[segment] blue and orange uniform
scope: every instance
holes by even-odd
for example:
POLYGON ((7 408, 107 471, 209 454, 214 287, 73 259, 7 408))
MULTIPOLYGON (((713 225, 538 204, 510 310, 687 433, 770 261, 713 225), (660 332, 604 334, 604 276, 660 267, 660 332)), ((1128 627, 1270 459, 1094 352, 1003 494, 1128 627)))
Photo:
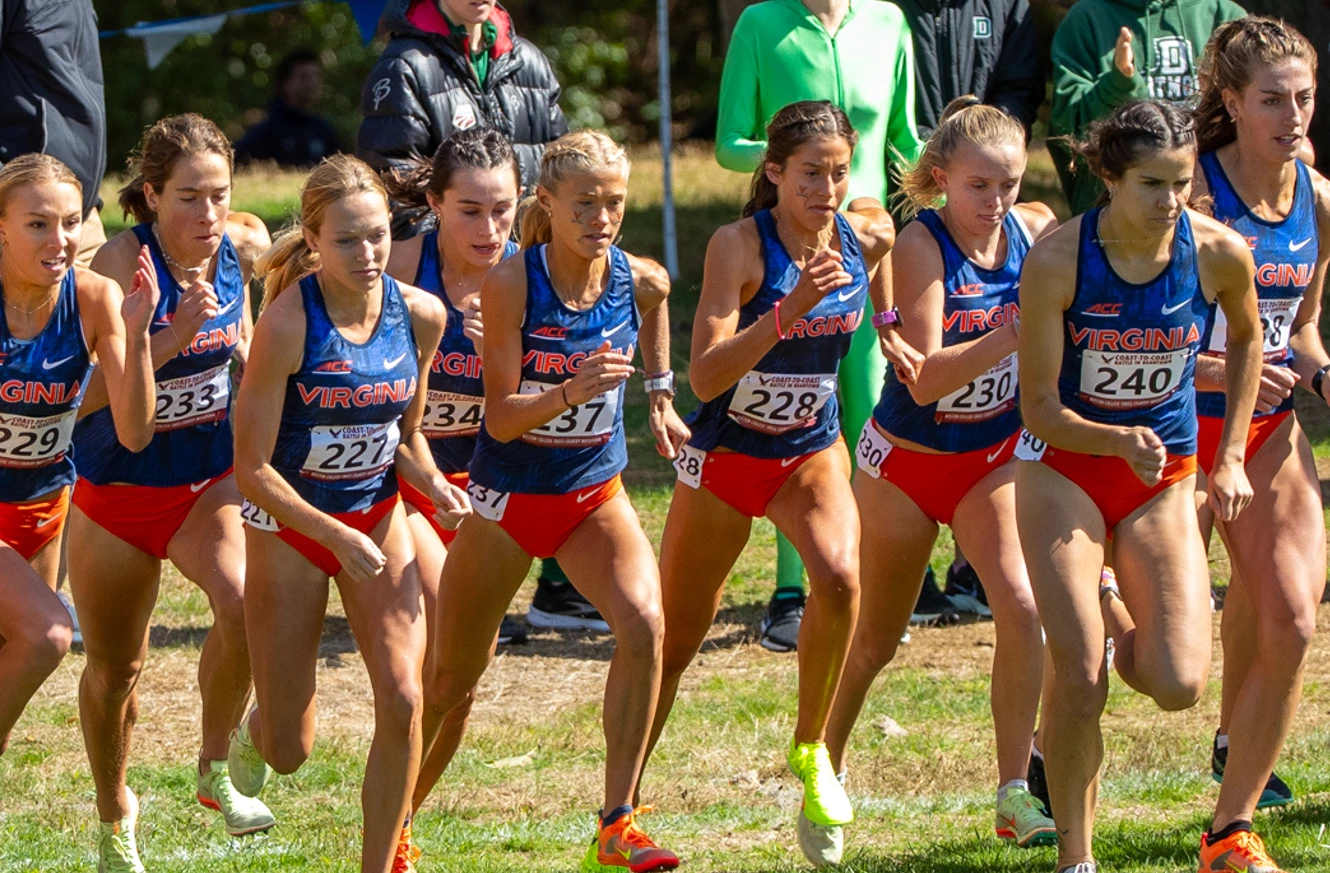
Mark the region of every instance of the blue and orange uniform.
POLYGON ((1194 372, 1209 307, 1200 283, 1197 252, 1189 216, 1185 211, 1176 221, 1170 261, 1158 276, 1144 283, 1129 283, 1114 271, 1098 238, 1098 207, 1081 217, 1075 295, 1064 315, 1066 331, 1058 388, 1062 405, 1087 420, 1112 425, 1150 428, 1165 446, 1167 457, 1160 483, 1146 487, 1121 457, 1088 455, 1050 446, 1023 431, 1015 455, 1022 460, 1041 461, 1078 485, 1096 503, 1109 530, 1169 486, 1195 473, 1197 444, 1194 372))
MULTIPOLYGON (((472 341, 464 332, 464 315, 451 301, 444 290, 436 229, 422 237, 421 257, 413 284, 439 298, 446 309, 445 331, 431 362, 422 427, 436 464, 451 483, 465 489, 468 482, 468 470, 484 414, 484 397, 481 360, 472 341)), ((443 528, 433 519, 436 509, 430 497, 403 480, 398 480, 402 499, 423 514, 446 546, 456 537, 456 531, 443 528)), ((512 256, 519 249, 513 241, 505 243, 504 258, 512 256)))
POLYGON ((11 334, 6 311, 0 311, 0 538, 27 560, 59 536, 67 514, 70 487, 76 479, 70 448, 77 413, 92 367, 79 310, 75 270, 69 270, 60 284, 53 311, 41 331, 30 339, 19 339, 11 334))
MULTIPOLYGON (((1306 165, 1297 160, 1293 207, 1282 221, 1268 221, 1253 214, 1235 191, 1214 151, 1199 158, 1213 202, 1213 216, 1236 230, 1247 241, 1256 264, 1255 280, 1263 339, 1263 360, 1266 365, 1290 368, 1293 356, 1289 346, 1292 324, 1314 273, 1319 253, 1319 238, 1313 185, 1306 165)), ((1210 472, 1221 435, 1226 403, 1224 392, 1196 392, 1199 433, 1198 462, 1206 474, 1210 472)), ((1292 394, 1272 411, 1253 414, 1244 455, 1248 461, 1293 411, 1294 401, 1292 394)), ((1211 304, 1200 353, 1224 356, 1227 321, 1217 304, 1211 304)))
MULTIPOLYGON (((853 282, 826 295, 804 316, 781 327, 784 335, 735 386, 701 405, 685 419, 693 434, 675 462, 679 481, 691 488, 704 487, 736 510, 751 517, 765 516, 768 503, 783 484, 806 460, 841 439, 837 404, 838 368, 862 319, 867 300, 868 276, 858 238, 845 216, 835 215, 843 266, 853 282)), ((764 276, 754 296, 740 307, 738 331, 756 322, 794 289, 802 273, 779 239, 770 209, 753 214, 761 245, 764 276)))
MULTIPOLYGON (((917 404, 903 383, 889 375, 871 419, 865 426, 856 449, 857 464, 867 475, 891 481, 932 519, 950 525, 958 502, 981 480, 1013 457, 1019 426, 1017 360, 1014 352, 969 383, 932 404, 917 404), (931 449, 936 453, 915 451, 889 442, 888 436, 931 449)), ((1014 208, 1002 220, 1007 243, 1005 261, 991 270, 980 266, 960 251, 938 212, 931 209, 920 212, 916 220, 931 233, 942 255, 944 295, 942 346, 947 347, 978 340, 989 332, 1007 327, 1019 317, 1019 275, 1033 239, 1014 208)))
MULTIPOLYGON (((362 344, 345 339, 330 319, 316 273, 302 278, 298 284, 304 309, 306 329, 301 366, 287 381, 280 425, 270 464, 307 504, 358 531, 368 534, 396 507, 399 484, 394 469, 395 452, 400 441, 399 419, 416 393, 418 378, 417 346, 409 311, 397 282, 385 274, 382 280, 382 310, 372 336, 362 344)), ((283 525, 247 499, 241 512, 250 527, 276 534, 331 577, 342 569, 332 552, 309 537, 283 525)))
MULTIPOLYGON (((217 298, 217 314, 202 325, 178 355, 156 369, 156 430, 147 448, 134 454, 118 442, 109 406, 95 411, 78 423, 73 439, 80 478, 72 500, 95 523, 134 547, 158 559, 166 559, 168 545, 206 489, 227 477, 233 468, 233 440, 230 419, 231 386, 230 363, 242 334, 245 285, 238 255, 230 238, 224 234, 217 253, 213 284, 217 298)), ((149 246, 161 294, 149 331, 171 331, 175 313, 185 289, 172 277, 155 234, 147 224, 132 229, 140 244, 149 246)))
MULTIPOLYGON (((470 465, 469 495, 475 513, 500 525, 530 556, 551 558, 574 531, 594 510, 615 497, 622 488, 620 474, 628 462, 623 423, 624 383, 615 388, 578 405, 511 442, 500 442, 482 427, 470 465)), ((631 266, 625 253, 616 246, 609 248, 610 276, 601 296, 583 312, 569 308, 559 297, 549 278, 545 244, 524 251, 527 286, 525 313, 522 324, 522 360, 519 394, 536 394, 558 389, 608 339, 613 352, 633 356, 641 323, 631 266)))

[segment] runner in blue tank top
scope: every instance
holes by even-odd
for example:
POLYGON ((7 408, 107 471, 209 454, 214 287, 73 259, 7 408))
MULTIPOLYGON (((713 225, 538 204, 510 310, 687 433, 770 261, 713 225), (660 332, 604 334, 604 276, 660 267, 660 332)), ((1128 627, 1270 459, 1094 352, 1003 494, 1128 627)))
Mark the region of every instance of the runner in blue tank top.
POLYGON ((431 497, 440 525, 454 528, 469 511, 464 493, 448 482, 436 466, 421 426, 429 367, 443 333, 446 310, 436 297, 385 275, 390 249, 388 198, 382 182, 364 162, 340 154, 324 161, 309 175, 301 194, 301 226, 283 235, 259 264, 267 292, 236 410, 236 472, 245 501, 247 574, 250 596, 263 607, 247 610, 247 629, 255 682, 255 706, 232 734, 228 762, 236 790, 251 798, 263 788, 271 769, 291 774, 305 761, 314 742, 316 665, 331 576, 337 585, 368 672, 377 715, 363 783, 362 873, 409 868, 411 797, 420 763, 421 671, 426 643, 422 588, 411 529, 398 499, 398 476, 431 497))
POLYGON ((968 96, 952 102, 917 163, 901 180, 917 219, 903 229, 892 253, 894 291, 902 322, 900 338, 926 355, 913 385, 889 377, 873 415, 857 439, 854 490, 864 531, 860 554, 863 583, 859 618, 828 728, 828 746, 836 772, 845 772, 850 734, 877 675, 891 662, 908 625, 940 524, 947 524, 981 579, 999 632, 993 660, 993 712, 998 768, 996 834, 1021 846, 1049 844, 1057 839, 1053 821, 1026 781, 1039 700, 1044 657, 1038 617, 1019 547, 1015 518, 1012 456, 1018 431, 1016 346, 1020 271, 1032 241, 1057 225, 1050 208, 1038 203, 1016 204, 1026 161, 1024 128, 1002 111, 968 96))
MULTIPOLYGON (((1255 808, 1283 805, 1294 799, 1289 786, 1272 771, 1297 709, 1302 678, 1327 573, 1321 491, 1312 451, 1292 406, 1297 383, 1325 403, 1330 362, 1318 329, 1330 243, 1330 184, 1298 159, 1314 107, 1316 55, 1308 41, 1281 20, 1253 17, 1226 24, 1212 38, 1204 67, 1198 116, 1200 159, 1193 196, 1210 196, 1214 216, 1244 237, 1253 255, 1263 343, 1260 389, 1245 448, 1246 470, 1254 491, 1253 503, 1240 517, 1220 524, 1232 568, 1222 622, 1224 682, 1220 719, 1212 753, 1212 775, 1221 785, 1215 816, 1201 848, 1202 869, 1229 851, 1253 865, 1276 867, 1250 829, 1255 808)), ((1213 467, 1225 409, 1224 318, 1214 310, 1197 367, 1200 442, 1197 461, 1207 474, 1213 467)), ((1210 537, 1211 516, 1201 509, 1203 536, 1210 537)))
POLYGON ((606 789, 598 837, 587 850, 582 869, 595 872, 605 866, 644 871, 674 869, 679 859, 653 843, 637 823, 633 807, 659 679, 662 629, 656 560, 618 477, 627 460, 622 411, 634 350, 640 342, 651 395, 649 422, 660 453, 672 458, 689 433, 673 410, 673 380, 669 372, 668 277, 659 264, 627 254, 613 245, 623 220, 629 168, 625 151, 602 133, 582 130, 550 143, 543 154, 537 195, 522 224, 523 253, 492 268, 483 284, 486 417, 471 464, 469 494, 476 515, 461 526, 443 568, 439 602, 468 604, 466 610, 443 609, 437 615, 435 671, 427 688, 426 743, 433 739, 445 718, 456 718, 487 665, 504 611, 535 557, 557 556, 571 579, 608 621, 617 642, 606 689, 606 789))
POLYGON ((1025 427, 1017 450, 1016 505, 1019 534, 1054 672, 1044 694, 1043 747, 1048 785, 1059 832, 1058 871, 1093 869, 1094 790, 1103 752, 1099 721, 1106 700, 1105 635, 1111 633, 1116 646, 1114 664, 1123 681, 1169 711, 1192 707, 1204 689, 1210 662, 1209 572, 1195 512, 1195 457, 1194 366, 1209 303, 1217 300, 1227 317, 1228 411, 1207 499, 1225 521, 1234 519, 1252 499, 1241 452, 1256 395, 1261 350, 1251 256, 1240 235, 1186 206, 1197 154, 1191 116, 1171 103, 1139 102, 1122 106, 1092 127, 1077 152, 1108 187, 1107 204, 1077 218, 1032 246, 1021 277, 1020 404, 1025 427), (1110 537, 1119 588, 1099 585, 1110 537))
POLYGON ((82 187, 69 168, 50 156, 29 153, 0 168, 0 334, 0 755, 8 745, 9 734, 27 703, 69 649, 72 636, 71 618, 55 594, 60 553, 58 545, 75 476, 70 444, 75 418, 95 360, 111 390, 117 438, 132 449, 144 447, 152 433, 152 376, 147 330, 158 290, 145 255, 126 295, 114 281, 73 266, 82 230, 82 187))
POLYGON ((657 738, 673 705, 681 676, 711 627, 729 571, 748 540, 753 517, 767 516, 797 546, 809 572, 811 592, 801 626, 798 720, 786 760, 805 788, 799 828, 836 826, 852 819, 852 810, 830 764, 822 737, 853 627, 858 595, 858 519, 849 485, 850 465, 837 417, 837 370, 863 315, 871 281, 895 238, 890 216, 870 197, 851 202, 845 215, 836 212, 846 196, 849 167, 857 136, 843 112, 826 101, 804 101, 784 107, 768 125, 768 153, 754 176, 753 193, 741 220, 718 229, 709 244, 692 345, 690 381, 702 404, 689 418, 695 434, 676 461, 678 476, 661 546, 661 569, 665 617, 665 673, 652 737, 657 738))
MULTIPOLYGON (((484 394, 480 353, 481 347, 480 284, 491 268, 518 250, 511 237, 520 187, 520 172, 512 145, 494 128, 480 127, 456 133, 441 144, 432 161, 410 176, 388 178, 393 202, 427 208, 435 215, 436 229, 394 245, 387 272, 434 295, 443 302, 447 315, 445 330, 430 367, 423 427, 437 466, 453 484, 466 488, 469 466, 484 413, 484 394)), ((413 534, 423 590, 428 628, 433 629, 440 573, 456 531, 442 527, 434 518, 435 508, 430 498, 402 479, 399 484, 413 534)), ((466 704, 453 712, 424 756, 412 806, 417 810, 459 745, 470 712, 466 704)), ((427 664, 433 658, 433 633, 428 634, 427 664)))
MULTIPOLYGON (((225 763, 228 732, 243 710, 250 683, 243 605, 245 571, 239 494, 231 475, 230 362, 244 363, 250 314, 245 290, 255 261, 271 240, 256 216, 230 211, 232 150, 228 138, 211 122, 195 114, 167 117, 146 130, 132 166, 134 177, 120 192, 120 206, 140 224, 115 236, 97 253, 92 268, 126 286, 138 268, 139 251, 148 248, 161 293, 151 328, 156 400, 155 432, 149 446, 136 454, 117 444, 105 411, 106 392, 100 373, 93 373, 73 442, 80 480, 72 498, 68 569, 89 658, 79 693, 100 821, 108 827, 133 816, 132 795, 122 777, 134 727, 121 690, 127 676, 137 676, 147 652, 147 629, 165 559, 207 594, 214 618, 200 657, 201 738, 196 777, 198 802, 221 812, 228 835, 241 835, 269 829, 275 821, 264 805, 246 801, 230 788, 225 763)), ((110 867, 138 865, 137 855, 108 840, 102 848, 110 867)))

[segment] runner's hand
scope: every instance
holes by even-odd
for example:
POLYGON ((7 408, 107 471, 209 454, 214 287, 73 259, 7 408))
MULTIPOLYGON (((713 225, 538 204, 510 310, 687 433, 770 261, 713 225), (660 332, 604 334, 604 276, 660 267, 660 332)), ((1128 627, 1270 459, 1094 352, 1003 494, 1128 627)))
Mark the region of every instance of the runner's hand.
POLYGON ((1133 427, 1126 430, 1122 450, 1118 453, 1130 466, 1133 472, 1145 485, 1152 487, 1160 482, 1167 455, 1166 450, 1161 440, 1149 427, 1133 427))
POLYGON ((480 305, 480 299, 478 295, 468 305, 463 314, 463 325, 464 335, 473 341, 477 355, 483 356, 482 344, 483 336, 483 324, 480 305))
POLYGON ((669 459, 673 460, 691 436, 691 431, 678 415, 673 406, 672 398, 663 392, 659 392, 651 396, 651 408, 649 416, 649 426, 656 441, 656 448, 659 454, 669 459))
POLYGON ((1216 463, 1208 480, 1207 489, 1207 501, 1219 520, 1229 522, 1235 519, 1252 500, 1254 492, 1246 473, 1244 464, 1239 461, 1225 461, 1216 463))
POLYGON ((1289 397, 1300 378, 1291 368, 1266 364, 1262 366, 1255 411, 1262 414, 1270 412, 1276 408, 1289 397))
POLYGON ((563 384, 563 391, 567 401, 573 405, 581 405, 606 392, 615 389, 634 373, 631 357, 610 351, 611 345, 607 339, 594 353, 585 359, 577 373, 563 384))
POLYGON ((150 251, 146 245, 141 248, 138 261, 138 269, 134 275, 121 305, 121 314, 128 333, 132 335, 147 336, 151 325, 160 296, 155 267, 152 262, 150 251))
POLYGON ((880 350, 887 361, 893 365, 896 377, 902 383, 908 385, 915 383, 926 357, 902 338, 898 330, 892 327, 883 327, 878 330, 880 350))
POLYGON ((454 530, 473 512, 466 491, 442 478, 433 490, 431 498, 436 510, 434 518, 445 530, 454 530))
POLYGON ((843 258, 839 252, 823 249, 814 254, 805 266, 796 285, 788 295, 800 316, 815 307, 826 296, 852 283, 853 279, 843 266, 843 258))
POLYGON ((386 557, 369 536, 345 525, 339 525, 340 528, 332 541, 324 544, 332 553, 354 582, 363 584, 372 581, 382 570, 386 564, 386 557))
POLYGON ((220 305, 213 284, 198 278, 182 294, 172 321, 172 327, 177 338, 187 348, 203 324, 216 316, 220 305))

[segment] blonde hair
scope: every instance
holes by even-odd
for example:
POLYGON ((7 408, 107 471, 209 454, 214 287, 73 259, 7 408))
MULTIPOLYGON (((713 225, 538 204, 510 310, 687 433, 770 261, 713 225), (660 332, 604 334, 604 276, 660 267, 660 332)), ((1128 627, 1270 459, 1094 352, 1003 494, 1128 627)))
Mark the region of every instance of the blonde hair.
POLYGON ((1025 148, 1025 131, 1020 122, 1000 109, 981 103, 977 97, 966 95, 952 100, 945 109, 938 126, 928 139, 918 160, 900 175, 899 188, 903 213, 907 218, 924 209, 935 208, 942 204, 943 193, 933 173, 934 168, 944 169, 957 148, 964 143, 982 146, 1015 144, 1025 148))
POLYGON ((1236 127, 1223 102, 1223 91, 1227 89, 1239 93, 1250 84, 1258 67, 1273 65, 1289 59, 1299 59, 1308 64, 1314 81, 1317 71, 1317 53, 1306 37, 1282 20, 1263 16, 1250 16, 1224 23, 1214 31, 1206 47, 1198 68, 1199 96, 1194 116, 1196 121, 1198 149, 1202 153, 1211 151, 1236 140, 1236 127))
POLYGON ((310 249, 303 232, 306 227, 317 236, 329 206, 345 198, 360 193, 378 193, 388 203, 387 193, 380 177, 363 161, 345 154, 338 154, 323 160, 310 174, 301 189, 301 208, 299 217, 282 231, 271 247, 255 264, 255 275, 264 281, 264 306, 269 305, 282 291, 319 267, 318 255, 310 249))
MULTIPOLYGON (((567 134, 547 145, 542 156, 538 185, 550 193, 573 175, 589 173, 621 165, 626 175, 629 170, 629 160, 624 148, 602 132, 593 130, 582 130, 567 134)), ((534 198, 527 198, 522 205, 520 223, 520 244, 522 248, 550 241, 552 236, 549 215, 536 204, 534 198)))
POLYGON ((0 167, 0 218, 5 215, 10 197, 18 190, 26 186, 47 183, 67 183, 76 188, 82 198, 82 186, 75 174, 64 164, 56 158, 43 154, 31 153, 20 156, 0 167))
POLYGON ((125 216, 132 217, 142 225, 155 221, 156 213, 149 206, 143 188, 147 183, 160 195, 180 159, 207 154, 217 154, 225 159, 229 170, 233 168, 234 156, 230 141, 212 121, 194 112, 162 118, 146 130, 136 150, 130 158, 128 166, 134 177, 119 191, 118 201, 125 216))

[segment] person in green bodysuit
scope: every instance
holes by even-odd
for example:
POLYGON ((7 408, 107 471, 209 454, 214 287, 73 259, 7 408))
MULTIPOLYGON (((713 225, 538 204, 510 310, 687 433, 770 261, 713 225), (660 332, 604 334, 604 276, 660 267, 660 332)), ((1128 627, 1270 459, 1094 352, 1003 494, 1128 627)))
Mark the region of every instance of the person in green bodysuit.
MULTIPOLYGON (((829 100, 845 111, 860 137, 852 160, 847 202, 863 195, 888 203, 891 164, 914 162, 923 147, 916 133, 911 33, 898 7, 873 0, 767 0, 746 8, 737 21, 725 61, 721 85, 716 148, 717 161, 728 169, 750 174, 759 164, 766 147, 764 126, 784 105, 803 100, 829 100)), ((893 325, 874 329, 866 317, 840 370, 843 432, 856 439, 879 396, 888 359, 908 375, 916 353, 898 339, 893 325), (875 351, 880 342, 885 359, 875 351)), ((791 543, 778 535, 777 587, 762 625, 762 646, 777 652, 795 649, 804 604, 803 567, 791 543)), ((878 281, 889 282, 889 269, 879 271, 878 281)))

